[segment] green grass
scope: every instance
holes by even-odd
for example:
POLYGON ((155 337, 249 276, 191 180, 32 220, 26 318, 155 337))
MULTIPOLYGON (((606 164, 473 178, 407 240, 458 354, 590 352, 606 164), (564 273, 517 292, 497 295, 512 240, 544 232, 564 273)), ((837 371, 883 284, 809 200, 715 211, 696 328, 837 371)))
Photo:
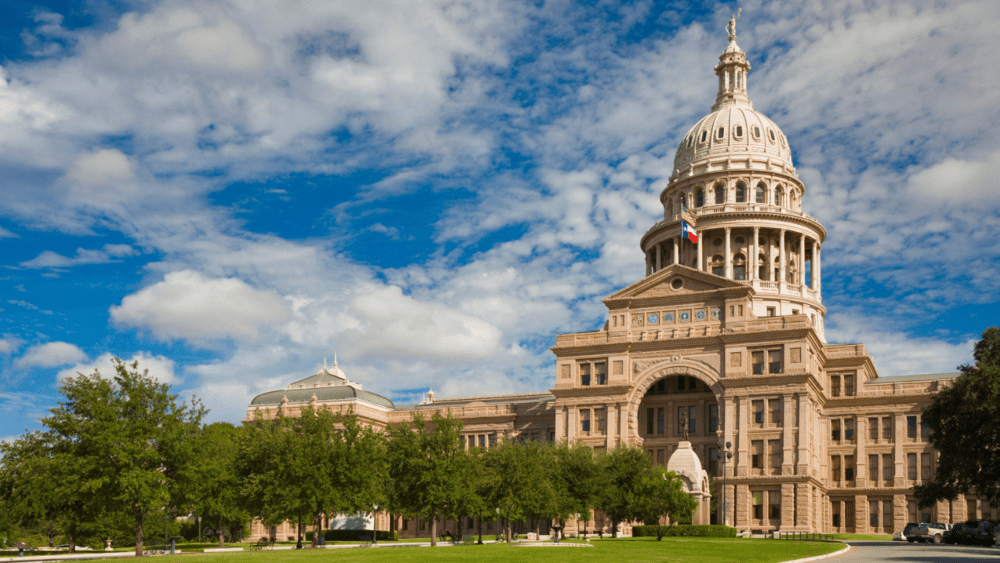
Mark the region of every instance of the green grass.
POLYGON ((520 561, 557 562, 576 563, 582 561, 606 562, 611 561, 657 561, 715 563, 774 563, 834 552, 844 547, 840 542, 785 541, 750 539, 694 538, 666 538, 660 543, 653 538, 591 540, 592 547, 528 547, 500 544, 433 547, 406 547, 367 549, 363 548, 328 550, 304 550, 207 554, 198 558, 197 563, 230 563, 237 560, 258 563, 325 563, 333 559, 339 562, 395 562, 404 557, 408 562, 435 561, 509 561, 515 558, 520 561))

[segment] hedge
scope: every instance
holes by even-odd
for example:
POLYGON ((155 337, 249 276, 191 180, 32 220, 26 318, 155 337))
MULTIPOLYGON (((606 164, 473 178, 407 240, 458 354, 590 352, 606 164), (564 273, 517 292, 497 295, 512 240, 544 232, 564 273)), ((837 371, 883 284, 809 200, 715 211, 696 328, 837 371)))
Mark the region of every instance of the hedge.
MULTIPOLYGON (((674 525, 672 526, 664 526, 664 536, 669 537, 679 536, 698 537, 736 537, 737 533, 736 529, 731 527, 719 525, 674 525)), ((633 526, 632 531, 632 537, 657 537, 657 526, 646 525, 648 526, 633 526)))
MULTIPOLYGON (((371 537, 372 531, 368 530, 329 529, 321 531, 327 542, 338 541, 360 541, 360 536, 366 536, 371 537)), ((378 530, 376 536, 378 541, 398 541, 398 532, 391 532, 383 530, 378 530)), ((305 540, 311 542, 313 537, 314 531, 307 531, 305 535, 305 540)))

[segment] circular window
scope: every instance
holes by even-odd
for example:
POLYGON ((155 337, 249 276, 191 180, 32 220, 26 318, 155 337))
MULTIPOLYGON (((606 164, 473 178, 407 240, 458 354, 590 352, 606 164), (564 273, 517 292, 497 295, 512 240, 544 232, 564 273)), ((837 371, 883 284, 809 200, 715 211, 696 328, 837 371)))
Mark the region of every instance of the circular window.
POLYGON ((663 319, 664 323, 671 323, 674 321, 674 317, 673 313, 666 313, 663 315, 663 319))
POLYGON ((722 239, 720 238, 715 238, 713 241, 713 245, 716 246, 721 246, 722 242, 722 239))
POLYGON ((719 319, 721 314, 721 309, 719 308, 714 308, 712 311, 712 317, 715 319, 719 319))
POLYGON ((683 322, 687 322, 690 318, 690 313, 686 312, 682 312, 681 314, 680 312, 680 320, 683 322))
POLYGON ((703 311, 698 311, 696 314, 696 318, 699 320, 704 320, 706 317, 706 312, 702 310, 703 311))
POLYGON ((679 290, 683 287, 684 283, 682 278, 675 278, 671 283, 671 287, 675 290, 679 290))
POLYGON ((647 319, 648 324, 657 324, 659 320, 658 315, 656 314, 650 314, 647 319))
POLYGON ((744 244, 744 238, 741 236, 739 236, 734 239, 735 244, 740 245, 744 244))

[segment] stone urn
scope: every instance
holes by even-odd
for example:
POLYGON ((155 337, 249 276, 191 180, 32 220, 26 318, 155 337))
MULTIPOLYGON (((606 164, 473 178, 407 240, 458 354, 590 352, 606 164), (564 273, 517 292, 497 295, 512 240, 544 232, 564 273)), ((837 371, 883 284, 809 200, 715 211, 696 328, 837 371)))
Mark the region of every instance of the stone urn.
POLYGON ((113 551, 112 546, 111 548, 112 540, 109 538, 104 540, 105 547, 104 548, 105 551, 113 551))

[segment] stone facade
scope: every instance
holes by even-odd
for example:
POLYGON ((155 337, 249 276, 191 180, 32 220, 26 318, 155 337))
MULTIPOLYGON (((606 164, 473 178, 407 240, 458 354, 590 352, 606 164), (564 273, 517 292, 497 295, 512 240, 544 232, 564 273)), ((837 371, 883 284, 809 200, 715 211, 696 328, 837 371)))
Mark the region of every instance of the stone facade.
MULTIPOLYGON (((251 420, 284 409, 293 414, 308 404, 348 409, 376 428, 408 420, 414 410, 444 410, 464 421, 466 447, 489 447, 508 439, 582 442, 600 452, 623 444, 643 447, 657 465, 665 465, 682 443, 687 443, 714 483, 716 510, 708 519, 750 531, 853 532, 895 532, 911 521, 959 522, 971 518, 997 516, 997 509, 970 495, 918 512, 912 488, 933 475, 937 455, 928 442, 921 414, 934 392, 949 384, 957 374, 880 377, 863 345, 826 343, 821 285, 821 250, 827 231, 801 208, 807 189, 796 173, 787 139, 775 124, 754 109, 747 94, 748 61, 735 40, 735 22, 731 22, 730 41, 716 68, 720 90, 710 113, 687 132, 678 148, 673 172, 660 197, 665 214, 639 241, 646 260, 646 277, 604 299, 609 314, 601 330, 560 335, 551 349, 556 359, 553 387, 547 393, 439 400, 431 392, 421 405, 397 407, 382 397, 344 391, 306 397, 310 389, 348 385, 337 368, 255 399, 246 416, 251 420), (680 422, 686 414, 691 436, 684 440, 680 422)), ((427 535, 427 523, 399 520, 390 525, 406 536, 427 535)), ((607 528, 600 513, 590 516, 589 531, 607 528)), ((457 523, 447 522, 439 529, 457 530, 457 523)), ((577 533, 577 523, 569 522, 566 532, 577 533)), ((523 532, 544 523, 525 523, 523 532)), ((383 514, 380 529, 391 524, 383 514)))

